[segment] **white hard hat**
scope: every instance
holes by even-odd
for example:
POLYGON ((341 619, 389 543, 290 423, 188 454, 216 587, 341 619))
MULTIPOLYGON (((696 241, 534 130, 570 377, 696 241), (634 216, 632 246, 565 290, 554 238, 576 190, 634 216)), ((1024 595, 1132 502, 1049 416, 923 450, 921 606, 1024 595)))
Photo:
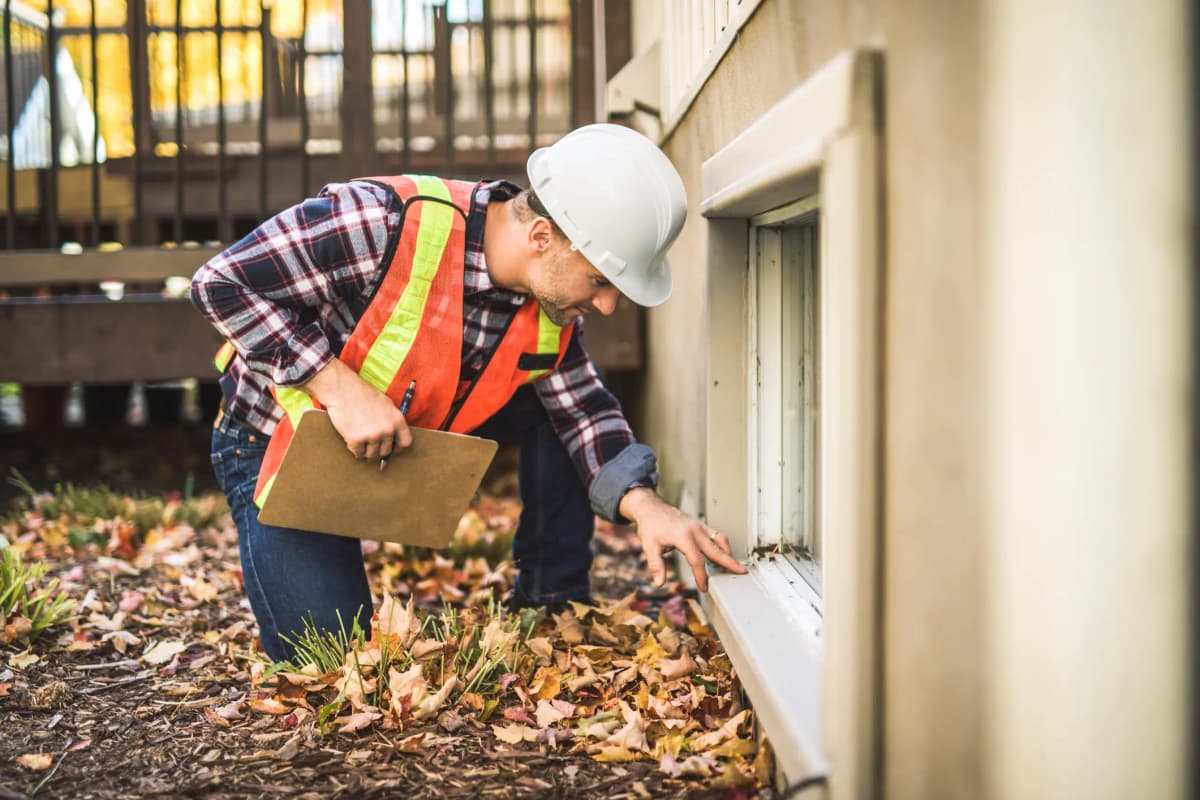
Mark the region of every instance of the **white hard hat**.
POLYGON ((552 219, 572 243, 619 291, 641 306, 655 306, 665 301, 671 293, 672 278, 665 254, 684 225, 687 205, 682 179, 669 159, 650 139, 624 126, 599 123, 578 128, 548 147, 535 150, 526 164, 532 189, 552 219))

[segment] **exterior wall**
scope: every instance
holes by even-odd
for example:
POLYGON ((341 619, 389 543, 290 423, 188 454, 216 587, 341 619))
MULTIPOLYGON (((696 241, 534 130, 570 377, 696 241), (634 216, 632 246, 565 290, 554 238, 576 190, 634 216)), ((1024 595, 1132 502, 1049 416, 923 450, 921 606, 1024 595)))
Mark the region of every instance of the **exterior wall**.
POLYGON ((883 732, 885 798, 980 797, 982 760, 981 565, 982 529, 981 484, 984 467, 984 277, 980 260, 980 134, 978 118, 980 19, 979 3, 948 3, 937 0, 891 0, 886 12, 885 93, 885 276, 884 365, 885 427, 883 535, 883 732))
POLYGON ((682 173, 693 211, 671 255, 677 286, 671 302, 648 313, 648 366, 640 435, 660 452, 664 496, 678 502, 682 486, 705 509, 706 352, 721 342, 706 306, 708 222, 698 214, 701 165, 838 52, 861 46, 883 51, 883 419, 878 795, 887 798, 1058 797, 1185 796, 1188 518, 1188 401, 1186 275, 1187 260, 1185 3, 1164 3, 1151 15, 1131 0, 1112 3, 1101 13, 1083 2, 1047 7, 1022 0, 858 0, 764 0, 663 147, 682 173))
MULTIPOLYGON (((766 1, 755 13, 675 131, 662 146, 680 170, 690 203, 689 218, 671 254, 676 287, 669 303, 649 313, 647 322, 648 358, 641 437, 657 449, 662 473, 661 491, 670 500, 679 501, 684 490, 703 507, 705 403, 704 354, 709 343, 706 307, 706 221, 699 215, 700 165, 838 51, 868 43, 875 4, 869 0, 848 3, 829 0, 799 3, 766 1)), ((640 5, 634 4, 634 29, 647 23, 640 5)))

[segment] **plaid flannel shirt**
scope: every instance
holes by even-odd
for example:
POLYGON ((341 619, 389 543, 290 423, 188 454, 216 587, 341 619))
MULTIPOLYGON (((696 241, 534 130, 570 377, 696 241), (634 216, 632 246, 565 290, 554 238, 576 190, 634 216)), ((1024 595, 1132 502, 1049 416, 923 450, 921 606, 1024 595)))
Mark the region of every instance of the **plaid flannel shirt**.
MULTIPOLYGON (((226 401, 229 415, 269 436, 283 413, 270 392, 270 385, 297 386, 306 383, 342 349, 382 274, 381 260, 401 225, 401 211, 393 193, 373 183, 355 181, 325 186, 318 195, 272 217, 247 236, 203 265, 192 279, 191 301, 237 349, 227 373, 236 387, 226 401)), ((594 511, 609 519, 619 519, 617 508, 622 494, 634 486, 654 487, 658 478, 653 452, 636 442, 616 399, 604 386, 581 341, 582 319, 577 319, 577 330, 560 366, 533 385, 552 424, 589 491, 594 511)), ((527 295, 494 286, 488 274, 483 253, 484 224, 489 201, 508 200, 521 190, 514 183, 498 181, 478 186, 467 225, 465 249, 462 377, 468 380, 478 372, 527 295)))

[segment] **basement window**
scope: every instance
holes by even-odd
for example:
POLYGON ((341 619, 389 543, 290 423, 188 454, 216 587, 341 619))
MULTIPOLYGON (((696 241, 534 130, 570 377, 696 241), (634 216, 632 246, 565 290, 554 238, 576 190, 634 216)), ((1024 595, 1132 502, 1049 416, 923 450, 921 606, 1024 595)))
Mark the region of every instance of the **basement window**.
POLYGON ((757 477, 751 498, 758 553, 778 553, 794 566, 816 595, 820 596, 821 533, 819 527, 819 256, 819 196, 811 196, 750 219, 752 245, 750 287, 750 334, 754 374, 751 413, 757 477))

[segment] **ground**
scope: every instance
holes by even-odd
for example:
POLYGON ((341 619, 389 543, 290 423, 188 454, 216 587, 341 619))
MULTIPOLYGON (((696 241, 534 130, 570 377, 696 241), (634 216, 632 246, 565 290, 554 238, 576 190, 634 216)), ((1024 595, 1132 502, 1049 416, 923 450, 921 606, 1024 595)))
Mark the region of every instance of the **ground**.
POLYGON ((518 509, 510 479, 492 476, 486 494, 467 513, 451 553, 411 552, 369 543, 363 546, 374 593, 385 601, 368 649, 354 656, 379 658, 378 642, 398 644, 411 670, 392 669, 385 693, 382 664, 357 694, 345 669, 272 674, 254 639, 254 623, 241 586, 236 537, 219 496, 136 500, 120 494, 71 489, 30 499, 6 515, 2 536, 31 563, 43 563, 72 600, 74 619, 46 631, 29 646, 18 636, 0 649, 0 798, 263 797, 768 797, 769 752, 754 743, 751 718, 733 672, 694 601, 678 581, 659 591, 650 586, 633 531, 601 523, 597 526, 594 589, 601 609, 576 608, 558 617, 500 615, 493 603, 510 585, 513 569, 504 561, 518 509))

